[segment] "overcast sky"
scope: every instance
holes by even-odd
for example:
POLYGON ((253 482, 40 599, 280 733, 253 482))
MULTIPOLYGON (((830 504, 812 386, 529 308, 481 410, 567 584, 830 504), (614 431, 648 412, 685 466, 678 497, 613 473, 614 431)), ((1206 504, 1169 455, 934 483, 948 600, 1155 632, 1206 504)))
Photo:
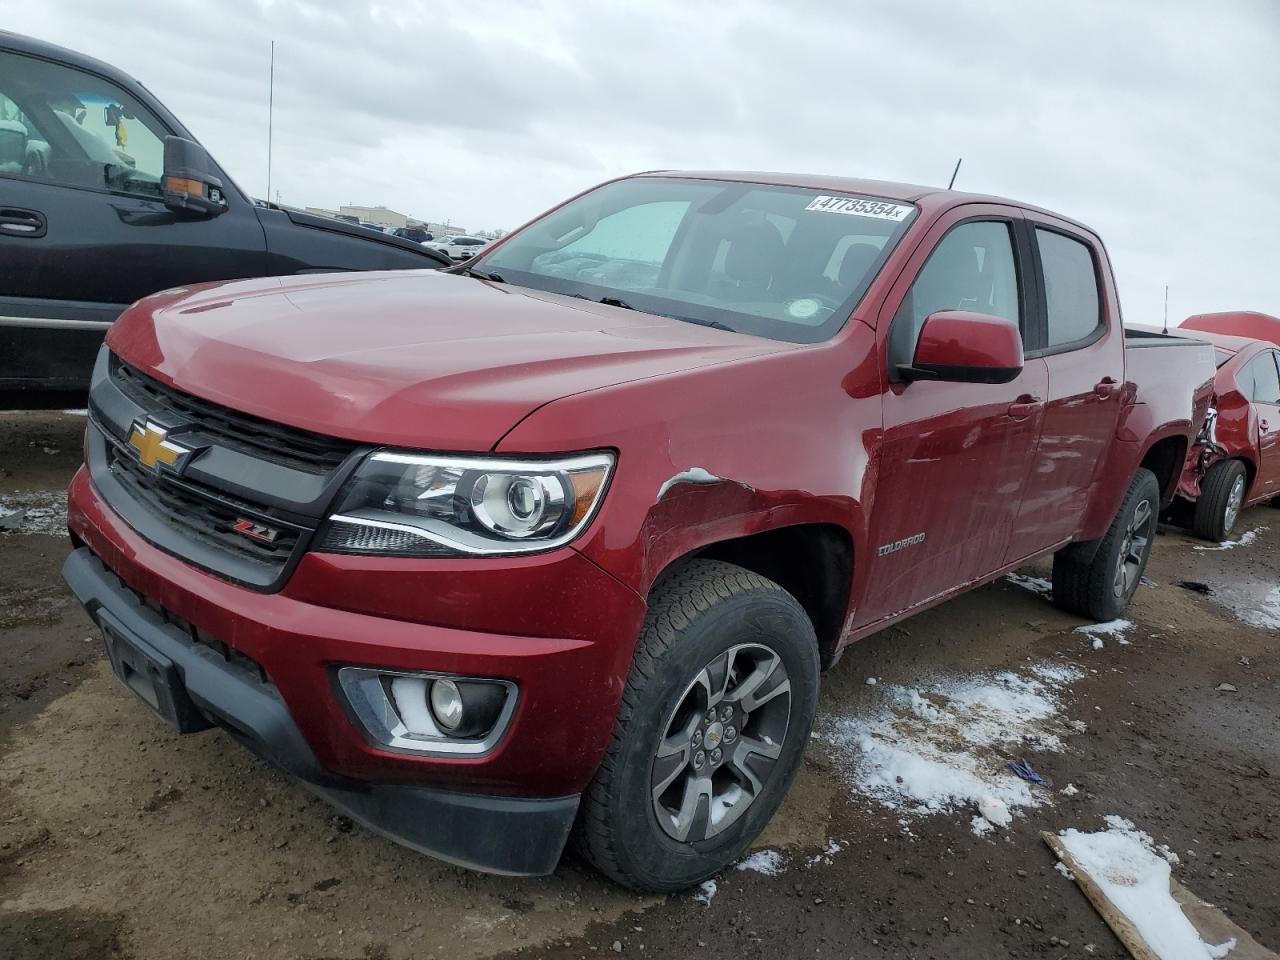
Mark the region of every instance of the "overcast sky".
POLYGON ((1170 321, 1208 309, 1253 308, 1280 315, 1280 0, 993 0, 753 2, 422 0, 310 3, 300 0, 126 0, 0 0, 0 24, 111 61, 140 79, 190 128, 245 190, 266 194, 268 40, 276 40, 274 192, 293 205, 383 204, 411 215, 477 228, 514 227, 573 192, 614 175, 654 168, 734 168, 826 173, 945 185, 957 156, 965 157, 956 187, 1030 201, 1084 221, 1102 232, 1117 268, 1127 321, 1160 322, 1164 283, 1170 283, 1170 321))

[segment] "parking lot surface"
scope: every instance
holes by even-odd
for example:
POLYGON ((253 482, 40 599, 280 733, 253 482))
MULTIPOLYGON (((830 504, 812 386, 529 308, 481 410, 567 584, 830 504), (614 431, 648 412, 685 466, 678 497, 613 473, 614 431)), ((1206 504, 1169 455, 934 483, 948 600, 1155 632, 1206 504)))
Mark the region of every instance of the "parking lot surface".
POLYGON ((79 461, 82 415, 0 413, 0 515, 27 510, 20 530, 0 533, 0 956, 22 960, 59 957, 461 958, 507 956, 900 957, 1124 957, 1126 953, 1073 884, 1057 872, 1040 830, 1100 829, 1107 814, 1126 818, 1177 856, 1174 876, 1272 949, 1280 948, 1280 735, 1280 509, 1257 507, 1244 514, 1231 543, 1214 547, 1165 527, 1127 623, 1096 630, 1050 606, 1043 594, 1047 562, 962 597, 855 645, 825 678, 817 728, 791 796, 750 857, 701 889, 668 897, 639 897, 606 883, 569 854, 553 877, 531 881, 479 876, 426 859, 356 827, 216 731, 184 738, 170 732, 112 678, 93 627, 62 586, 58 570, 68 550, 61 493, 79 461), (1004 802, 1013 815, 1007 828, 976 815, 978 802, 1004 802), (1026 760, 1048 785, 1029 785, 1006 770, 1012 760, 1026 760))

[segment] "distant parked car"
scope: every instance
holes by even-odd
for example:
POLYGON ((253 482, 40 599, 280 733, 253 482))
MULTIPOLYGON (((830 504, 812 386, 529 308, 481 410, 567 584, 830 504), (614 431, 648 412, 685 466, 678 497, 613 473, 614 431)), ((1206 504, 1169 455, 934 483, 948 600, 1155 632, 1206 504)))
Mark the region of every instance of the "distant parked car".
MULTIPOLYGON (((1178 489, 1179 498, 1194 505, 1192 528, 1198 536, 1218 543, 1228 538, 1244 508, 1269 499, 1280 505, 1280 404, 1280 359, 1275 342, 1189 328, 1185 322, 1180 331, 1214 345, 1217 365, 1213 403, 1197 441, 1189 454, 1178 489)), ((1280 335, 1280 320, 1273 320, 1280 335)))
POLYGON ((433 240, 433 235, 421 226, 408 226, 395 229, 394 235, 401 238, 422 244, 433 240))
POLYGON ((450 259, 420 245, 348 222, 252 200, 145 87, 112 66, 37 40, 0 30, 0 407, 81 406, 105 331, 128 304, 158 291, 218 280, 351 270, 425 269, 451 265, 450 259))
POLYGON ((455 261, 467 260, 480 254, 491 241, 486 239, 468 236, 458 235, 445 237, 438 240, 427 243, 427 247, 445 254, 455 261))

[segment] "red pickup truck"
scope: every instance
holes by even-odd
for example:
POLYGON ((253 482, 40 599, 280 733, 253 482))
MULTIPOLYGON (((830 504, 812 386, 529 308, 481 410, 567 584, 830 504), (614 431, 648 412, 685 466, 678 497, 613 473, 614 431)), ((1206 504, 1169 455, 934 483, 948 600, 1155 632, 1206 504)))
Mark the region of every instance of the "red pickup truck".
POLYGON ((71 483, 69 585, 100 625, 117 676, 179 731, 218 725, 370 828, 453 863, 513 875, 551 872, 572 832, 589 861, 633 888, 670 891, 704 880, 741 855, 777 809, 796 771, 813 722, 820 673, 853 641, 1052 552, 1055 602, 1085 617, 1113 619, 1130 603, 1209 396, 1214 367, 1209 345, 1159 336, 1125 337, 1106 250, 1088 227, 1012 201, 884 182, 776 174, 653 173, 612 181, 570 200, 453 271, 258 279, 161 293, 138 302, 114 325, 93 376, 85 466, 71 483))
POLYGON ((1215 541, 1226 540, 1245 507, 1270 500, 1280 507, 1280 350, 1280 318, 1249 312, 1199 314, 1184 321, 1179 332, 1187 331, 1215 345, 1217 368, 1212 406, 1203 429, 1189 455, 1178 490, 1181 499, 1193 504, 1192 527, 1200 537, 1215 541))

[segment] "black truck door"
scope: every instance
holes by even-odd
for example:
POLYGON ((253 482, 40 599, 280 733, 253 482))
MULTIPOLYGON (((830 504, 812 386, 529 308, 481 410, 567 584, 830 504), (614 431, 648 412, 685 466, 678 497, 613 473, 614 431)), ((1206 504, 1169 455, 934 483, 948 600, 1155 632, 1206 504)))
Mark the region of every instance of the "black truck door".
POLYGON ((164 137, 173 132, 146 105, 111 81, 71 65, 0 49, 0 403, 16 394, 40 406, 39 393, 84 390, 105 330, 127 304, 158 290, 199 282, 262 275, 266 258, 264 234, 251 202, 225 181, 226 211, 206 220, 166 209, 161 194, 164 137))

